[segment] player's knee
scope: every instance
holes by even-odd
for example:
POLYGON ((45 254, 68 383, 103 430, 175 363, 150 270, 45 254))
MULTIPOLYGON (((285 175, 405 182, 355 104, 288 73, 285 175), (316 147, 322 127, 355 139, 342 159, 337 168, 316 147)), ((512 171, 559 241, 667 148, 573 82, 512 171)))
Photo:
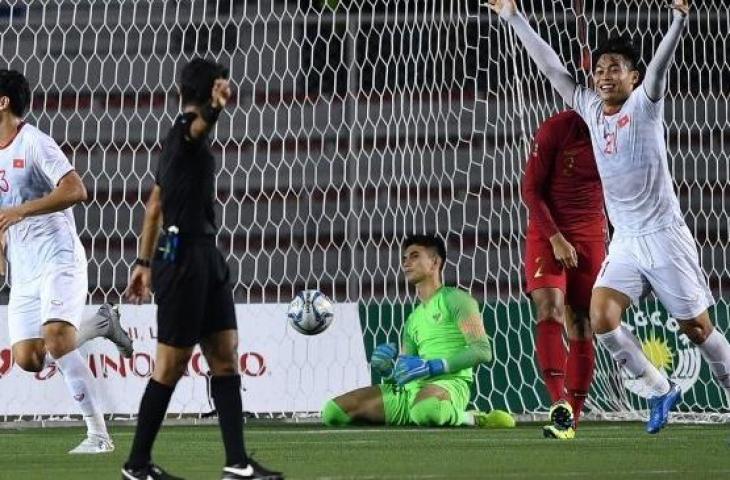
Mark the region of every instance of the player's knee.
POLYGON ((43 360, 35 355, 19 355, 14 358, 15 363, 23 370, 29 372, 35 373, 40 372, 43 368, 43 360))
POLYGON ((446 425, 448 419, 441 413, 441 402, 435 399, 428 399, 414 404, 411 408, 410 415, 412 422, 418 426, 431 427, 446 425))
POLYGON ((565 316, 565 306, 551 301, 546 301, 536 304, 537 316, 537 322, 546 321, 555 321, 563 324, 565 316))
POLYGON ((323 423, 327 426, 338 426, 350 424, 352 419, 334 400, 330 400, 325 403, 321 413, 323 423))
POLYGON ((705 325, 701 323, 690 320, 691 321, 680 321, 679 324, 681 333, 685 334, 689 338, 691 342, 697 345, 700 345, 704 343, 712 332, 713 328, 712 325, 705 325))

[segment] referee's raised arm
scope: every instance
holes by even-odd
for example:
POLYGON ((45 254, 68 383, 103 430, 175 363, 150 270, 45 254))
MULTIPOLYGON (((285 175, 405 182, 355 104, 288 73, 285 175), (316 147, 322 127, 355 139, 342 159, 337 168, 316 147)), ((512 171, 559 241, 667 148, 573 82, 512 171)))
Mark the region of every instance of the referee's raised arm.
POLYGON ((198 115, 190 125, 188 136, 192 139, 197 139, 205 136, 216 122, 221 111, 225 106, 231 95, 231 90, 228 79, 220 78, 215 81, 211 94, 211 101, 198 109, 198 115))

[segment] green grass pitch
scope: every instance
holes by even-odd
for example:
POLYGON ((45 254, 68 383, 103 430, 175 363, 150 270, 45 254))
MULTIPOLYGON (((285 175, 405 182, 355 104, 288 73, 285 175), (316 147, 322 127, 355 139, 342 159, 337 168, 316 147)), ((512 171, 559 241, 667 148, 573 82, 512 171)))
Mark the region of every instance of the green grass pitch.
MULTIPOLYGON (((672 425, 654 437, 644 433, 642 425, 634 423, 588 424, 582 425, 575 441, 559 442, 541 438, 540 425, 526 423, 513 430, 374 428, 325 429, 315 425, 257 424, 246 427, 247 448, 264 464, 283 469, 289 479, 355 480, 360 479, 551 479, 713 479, 730 478, 730 433, 726 426, 672 425)), ((93 456, 72 456, 64 453, 82 439, 83 430, 79 428, 39 428, 0 431, 0 480, 93 480, 120 479, 119 468, 128 452, 133 433, 132 427, 112 427, 117 449, 113 454, 93 456)), ((187 479, 218 480, 223 453, 218 430, 213 426, 164 427, 155 446, 154 459, 168 470, 187 479)))

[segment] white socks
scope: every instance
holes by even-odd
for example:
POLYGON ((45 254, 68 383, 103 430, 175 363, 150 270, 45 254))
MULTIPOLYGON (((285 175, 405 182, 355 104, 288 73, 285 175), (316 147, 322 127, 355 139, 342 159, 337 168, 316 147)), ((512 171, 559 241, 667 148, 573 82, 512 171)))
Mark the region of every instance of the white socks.
POLYGON ((106 437, 108 436, 103 416, 96 405, 95 396, 92 388, 93 380, 91 373, 78 350, 74 350, 59 358, 55 359, 57 365, 72 396, 82 411, 89 435, 98 435, 106 437))
POLYGON ((718 381, 725 390, 730 392, 730 344, 723 334, 718 331, 716 327, 707 338, 704 343, 697 345, 703 357, 708 363, 718 381))
POLYGON ((655 396, 666 394, 670 388, 668 380, 647 358, 643 352, 637 338, 629 331, 621 326, 616 329, 607 333, 595 335, 599 341, 611 354, 614 359, 619 365, 645 384, 646 389, 655 396))

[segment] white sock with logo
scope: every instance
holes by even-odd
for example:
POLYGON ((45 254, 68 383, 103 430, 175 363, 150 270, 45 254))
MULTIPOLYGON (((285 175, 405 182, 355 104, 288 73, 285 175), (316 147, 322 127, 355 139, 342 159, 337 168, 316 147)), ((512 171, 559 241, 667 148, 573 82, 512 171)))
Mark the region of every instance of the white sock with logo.
POLYGON ((730 344, 724 335, 714 328, 712 332, 706 339, 704 343, 697 345, 703 357, 708 363, 719 383, 730 393, 730 344))
POLYGON ((56 363, 73 398, 79 406, 82 412, 87 428, 87 433, 90 435, 108 436, 108 434, 103 416, 98 407, 93 390, 93 378, 90 371, 85 363, 83 358, 78 350, 74 350, 59 358, 55 359, 56 363))
POLYGON ((669 382, 649 360, 643 352, 637 338, 628 330, 622 326, 614 330, 603 334, 595 334, 599 341, 609 351, 616 362, 639 380, 652 395, 664 395, 670 390, 669 382))

